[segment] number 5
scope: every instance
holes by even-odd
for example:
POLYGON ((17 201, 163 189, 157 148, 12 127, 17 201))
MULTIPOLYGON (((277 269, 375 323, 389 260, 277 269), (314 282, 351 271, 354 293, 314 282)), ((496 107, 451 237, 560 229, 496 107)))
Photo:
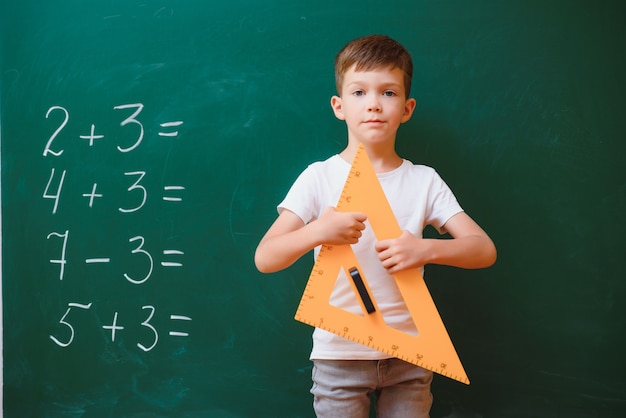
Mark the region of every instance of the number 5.
POLYGON ((64 348, 70 345, 74 338, 75 333, 74 329, 71 324, 65 321, 66 318, 70 312, 71 308, 75 307, 87 310, 92 306, 92 303, 87 304, 87 305, 75 303, 69 303, 67 310, 59 322, 59 323, 64 325, 68 327, 70 331, 70 339, 66 342, 62 342, 54 336, 50 335, 50 339, 58 345, 64 348))

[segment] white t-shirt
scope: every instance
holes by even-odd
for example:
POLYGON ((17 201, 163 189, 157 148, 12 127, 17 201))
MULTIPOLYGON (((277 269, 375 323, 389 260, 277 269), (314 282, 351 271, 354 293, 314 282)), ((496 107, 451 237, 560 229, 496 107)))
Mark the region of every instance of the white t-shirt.
MULTIPOLYGON (((443 225, 454 215, 463 211, 451 190, 433 168, 404 161, 397 169, 377 175, 401 229, 421 237, 426 225, 431 225, 443 234, 443 225)), ((284 208, 294 213, 306 223, 316 220, 327 206, 336 206, 350 169, 351 165, 336 154, 326 160, 311 164, 299 176, 278 208, 279 214, 284 208)), ((352 246, 361 267, 386 324, 404 332, 417 335, 416 328, 392 276, 388 275, 379 260, 374 247, 376 239, 373 231, 368 222, 358 243, 352 246)), ((313 334, 313 347, 310 359, 360 360, 389 358, 386 354, 320 329, 316 328, 313 334)), ((330 300, 330 304, 357 314, 363 313, 360 306, 344 272, 341 270, 330 300)), ((317 247, 313 252, 316 259, 322 247, 317 247)))

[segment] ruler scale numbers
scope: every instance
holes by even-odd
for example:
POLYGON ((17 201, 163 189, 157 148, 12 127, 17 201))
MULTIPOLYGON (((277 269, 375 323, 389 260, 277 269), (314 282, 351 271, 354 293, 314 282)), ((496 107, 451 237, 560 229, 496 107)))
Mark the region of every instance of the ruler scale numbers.
MULTIPOLYGON (((366 274, 362 270, 350 245, 323 245, 311 273, 295 315, 296 320, 329 332, 463 383, 469 384, 469 380, 423 279, 418 269, 407 269, 393 276, 410 314, 418 330, 418 335, 407 334, 387 325, 376 303, 376 296, 369 287, 366 274), (343 269, 363 310, 363 315, 352 313, 330 304, 330 298, 339 273, 343 269)), ((366 213, 368 221, 378 240, 399 237, 401 231, 364 148, 360 144, 337 206, 339 211, 357 211, 366 213)))

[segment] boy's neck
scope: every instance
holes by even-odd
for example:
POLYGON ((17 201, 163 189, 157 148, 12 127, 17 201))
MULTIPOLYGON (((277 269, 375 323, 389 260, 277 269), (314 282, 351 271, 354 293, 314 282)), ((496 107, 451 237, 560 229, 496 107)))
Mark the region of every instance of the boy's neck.
MULTIPOLYGON (((379 174, 391 171, 397 168, 401 165, 403 160, 396 152, 394 147, 387 144, 376 146, 364 144, 365 149, 376 173, 379 174)), ((359 146, 358 142, 350 143, 348 145, 339 155, 344 160, 351 164, 355 156, 359 146)))

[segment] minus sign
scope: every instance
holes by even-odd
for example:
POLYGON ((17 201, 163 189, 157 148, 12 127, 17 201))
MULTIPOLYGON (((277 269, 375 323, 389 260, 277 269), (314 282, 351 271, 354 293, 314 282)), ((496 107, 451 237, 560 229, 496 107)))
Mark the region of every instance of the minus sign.
POLYGON ((110 262, 110 258, 91 258, 85 260, 85 263, 89 264, 94 263, 106 263, 110 262))
POLYGON ((181 336, 179 337, 189 336, 189 334, 184 332, 180 332, 170 331, 169 334, 171 336, 181 336))

